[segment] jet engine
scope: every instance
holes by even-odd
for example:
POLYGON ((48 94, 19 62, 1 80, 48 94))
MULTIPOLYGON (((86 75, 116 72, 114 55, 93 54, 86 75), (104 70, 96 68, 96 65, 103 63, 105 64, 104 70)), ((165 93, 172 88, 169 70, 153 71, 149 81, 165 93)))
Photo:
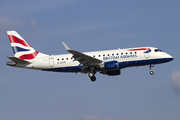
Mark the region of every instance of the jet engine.
POLYGON ((106 62, 100 65, 101 70, 102 69, 109 70, 115 70, 119 69, 119 66, 118 61, 109 61, 111 62, 106 62))
POLYGON ((120 75, 120 70, 114 70, 112 71, 104 71, 100 72, 100 73, 111 76, 120 75))

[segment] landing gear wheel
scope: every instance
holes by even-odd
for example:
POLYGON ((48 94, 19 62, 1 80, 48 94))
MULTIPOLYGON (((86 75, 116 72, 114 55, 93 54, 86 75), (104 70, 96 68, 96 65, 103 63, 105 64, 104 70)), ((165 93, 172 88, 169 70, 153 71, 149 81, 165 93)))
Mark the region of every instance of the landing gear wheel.
POLYGON ((92 67, 88 75, 90 78, 92 82, 96 81, 96 76, 95 78, 96 71, 94 71, 94 67, 93 69, 92 67))
POLYGON ((92 82, 96 81, 96 77, 94 76, 92 77, 90 77, 90 78, 92 82))
POLYGON ((91 71, 88 75, 90 78, 94 76, 94 73, 92 72, 91 71))
POLYGON ((152 71, 150 71, 150 74, 153 75, 155 73, 152 71))

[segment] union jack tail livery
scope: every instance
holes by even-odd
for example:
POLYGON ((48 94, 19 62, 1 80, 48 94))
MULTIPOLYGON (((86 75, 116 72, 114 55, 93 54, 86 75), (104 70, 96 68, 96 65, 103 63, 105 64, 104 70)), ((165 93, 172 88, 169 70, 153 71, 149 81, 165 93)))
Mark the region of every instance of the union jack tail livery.
POLYGON ((29 60, 33 59, 37 56, 39 52, 35 51, 20 35, 15 31, 7 31, 8 36, 14 53, 14 56, 23 60, 29 60))

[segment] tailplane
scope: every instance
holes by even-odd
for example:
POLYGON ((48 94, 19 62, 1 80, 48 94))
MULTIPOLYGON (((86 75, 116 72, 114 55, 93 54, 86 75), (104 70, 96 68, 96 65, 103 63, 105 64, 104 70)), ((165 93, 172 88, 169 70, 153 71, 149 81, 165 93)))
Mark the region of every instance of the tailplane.
POLYGON ((37 57, 38 56, 49 56, 45 54, 43 54, 38 52, 25 41, 16 31, 7 31, 8 36, 14 53, 14 56, 20 59, 25 60, 31 60, 37 57))

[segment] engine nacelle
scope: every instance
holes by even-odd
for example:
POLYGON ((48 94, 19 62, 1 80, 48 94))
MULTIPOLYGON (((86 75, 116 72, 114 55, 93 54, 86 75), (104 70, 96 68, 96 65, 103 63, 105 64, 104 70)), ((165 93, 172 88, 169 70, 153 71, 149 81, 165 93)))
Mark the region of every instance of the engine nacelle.
POLYGON ((103 71, 100 73, 111 76, 120 75, 120 70, 114 70, 112 71, 103 71))
POLYGON ((109 70, 115 70, 119 69, 119 66, 118 61, 111 61, 109 62, 105 62, 104 64, 100 65, 101 70, 102 69, 109 70))

